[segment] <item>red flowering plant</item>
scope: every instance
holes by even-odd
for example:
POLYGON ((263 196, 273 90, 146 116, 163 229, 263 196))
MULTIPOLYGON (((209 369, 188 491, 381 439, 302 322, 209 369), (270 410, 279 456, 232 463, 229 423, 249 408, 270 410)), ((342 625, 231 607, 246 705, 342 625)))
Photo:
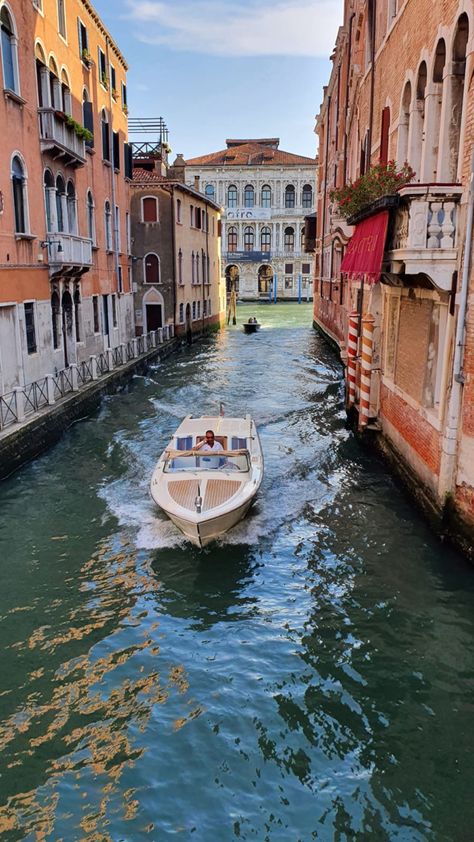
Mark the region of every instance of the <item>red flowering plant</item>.
POLYGON ((392 160, 385 164, 375 164, 362 176, 355 181, 347 184, 343 187, 330 191, 330 200, 337 202, 340 216, 347 219, 357 213, 363 208, 377 199, 394 193, 401 187, 411 182, 415 176, 415 172, 406 161, 401 169, 397 169, 396 161, 392 160))

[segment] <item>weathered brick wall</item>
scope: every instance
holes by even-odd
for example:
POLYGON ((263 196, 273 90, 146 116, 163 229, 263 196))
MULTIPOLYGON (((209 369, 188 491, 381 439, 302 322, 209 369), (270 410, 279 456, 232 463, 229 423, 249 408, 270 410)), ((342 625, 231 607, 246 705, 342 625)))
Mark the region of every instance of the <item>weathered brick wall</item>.
POLYGON ((395 374, 395 383, 422 405, 424 389, 432 307, 432 302, 425 300, 413 301, 407 298, 401 298, 395 374))
POLYGON ((439 432, 412 407, 398 395, 394 393, 382 384, 381 391, 381 417, 387 419, 399 433, 414 452, 426 465, 433 474, 438 475, 440 466, 440 453, 441 445, 439 432))

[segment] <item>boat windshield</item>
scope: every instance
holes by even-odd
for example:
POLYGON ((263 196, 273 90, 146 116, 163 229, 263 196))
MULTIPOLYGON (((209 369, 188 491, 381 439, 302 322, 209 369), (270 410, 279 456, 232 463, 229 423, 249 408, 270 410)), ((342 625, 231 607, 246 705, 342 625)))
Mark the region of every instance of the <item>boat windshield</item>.
POLYGON ((181 471, 187 472, 217 470, 224 472, 241 473, 249 471, 249 459, 248 450, 234 455, 230 452, 225 452, 218 455, 213 455, 209 452, 201 454, 171 455, 165 460, 164 471, 166 473, 181 471))

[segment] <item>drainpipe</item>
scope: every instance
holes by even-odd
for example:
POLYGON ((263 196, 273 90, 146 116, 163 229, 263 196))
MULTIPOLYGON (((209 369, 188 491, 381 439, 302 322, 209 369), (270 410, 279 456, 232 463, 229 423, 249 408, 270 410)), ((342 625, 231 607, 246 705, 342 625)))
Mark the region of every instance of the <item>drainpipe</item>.
MULTIPOLYGON (((172 211, 171 215, 172 225, 172 250, 173 272, 172 296, 173 306, 173 331, 176 336, 176 325, 179 324, 178 315, 176 311, 177 301, 177 294, 176 289, 178 281, 178 269, 176 259, 176 228, 175 205, 175 188, 173 184, 171 187, 171 197, 172 211)), ((184 305, 183 307, 183 312, 185 312, 184 305)))
POLYGON ((459 293, 460 301, 456 329, 453 369, 453 379, 448 406, 446 425, 442 448, 442 456, 439 483, 439 493, 442 499, 447 493, 452 492, 455 479, 455 474, 457 450, 462 398, 462 387, 465 381, 463 369, 465 342, 465 324, 469 291, 469 280, 471 261, 474 214, 474 145, 471 154, 471 164, 464 250, 464 257, 460 291, 459 293))
POLYGON ((368 146, 367 155, 368 153, 368 161, 366 161, 366 168, 370 167, 372 142, 373 124, 374 100, 375 76, 375 45, 376 23, 376 0, 373 0, 372 5, 372 13, 370 37, 371 41, 371 62, 372 66, 371 73, 370 99, 369 114, 369 123, 368 146))
POLYGON ((325 227, 326 215, 327 180, 328 166, 329 135, 330 131, 330 117, 331 95, 328 95, 327 116, 326 136, 325 153, 324 189, 323 194, 323 208, 322 221, 321 238, 320 261, 320 297, 322 297, 323 279, 324 246, 325 227))
POLYGON ((350 17, 349 22, 349 32, 348 47, 347 68, 346 85, 345 100, 345 120, 344 151, 343 153, 344 157, 344 184, 347 180, 347 159, 348 137, 348 128, 347 124, 349 105, 349 92, 350 86, 349 82, 350 78, 350 71, 352 56, 352 40, 353 20, 355 16, 355 12, 353 12, 350 17))
MULTIPOLYGON (((120 221, 117 217, 116 212, 116 200, 115 177, 113 157, 113 114, 110 57, 109 52, 110 39, 106 35, 106 56, 108 73, 109 111, 109 147, 111 158, 111 189, 113 229, 113 247, 117 289, 118 293, 119 265, 118 243, 119 241, 119 227, 120 221)), ((121 309, 119 296, 117 296, 118 309, 118 325, 119 345, 121 342, 121 309)), ((122 279, 122 289, 123 287, 123 277, 122 279)))

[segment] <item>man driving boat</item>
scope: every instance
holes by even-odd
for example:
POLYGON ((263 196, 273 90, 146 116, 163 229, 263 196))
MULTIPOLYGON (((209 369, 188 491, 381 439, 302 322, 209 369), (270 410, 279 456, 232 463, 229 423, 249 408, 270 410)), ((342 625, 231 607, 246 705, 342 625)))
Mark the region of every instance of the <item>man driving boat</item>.
MULTIPOLYGON (((223 450, 221 443, 215 440, 215 435, 213 430, 207 430, 205 434, 205 438, 194 447, 193 450, 199 450, 208 452, 211 451, 215 453, 223 450)), ((202 460, 207 468, 217 468, 225 461, 222 459, 212 459, 209 457, 202 457, 202 460)))

